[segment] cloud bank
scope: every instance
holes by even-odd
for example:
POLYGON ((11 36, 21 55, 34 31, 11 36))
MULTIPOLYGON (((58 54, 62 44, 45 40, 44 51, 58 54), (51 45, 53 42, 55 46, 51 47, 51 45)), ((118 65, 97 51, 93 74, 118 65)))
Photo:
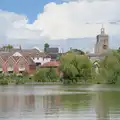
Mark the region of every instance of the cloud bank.
MULTIPOLYGON (((67 42, 69 39, 76 38, 78 39, 83 38, 93 38, 98 34, 100 33, 101 24, 103 23, 107 33, 111 36, 115 36, 115 38, 120 38, 120 9, 119 4, 120 6, 120 0, 69 0, 68 2, 64 2, 61 4, 57 4, 53 2, 49 3, 48 4, 44 6, 44 8, 43 12, 38 15, 36 20, 31 24, 29 24, 29 20, 27 16, 14 13, 15 12, 0 11, 0 42, 3 44, 11 43, 16 44, 21 44, 26 43, 26 47, 27 45, 38 44, 42 44, 47 41, 51 41, 51 44, 54 43, 53 40, 58 40, 58 41, 67 39, 67 42)), ((84 46, 83 44, 85 44, 84 40, 79 41, 79 43, 84 46)), ((110 38, 114 39, 113 37, 110 38)), ((85 46, 88 47, 90 46, 85 46)))

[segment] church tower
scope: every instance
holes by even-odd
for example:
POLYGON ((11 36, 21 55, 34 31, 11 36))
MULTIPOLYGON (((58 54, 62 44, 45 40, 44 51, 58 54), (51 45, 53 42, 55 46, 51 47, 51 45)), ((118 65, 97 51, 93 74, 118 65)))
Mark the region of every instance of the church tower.
POLYGON ((109 48, 109 37, 106 33, 105 35, 105 30, 103 26, 102 25, 101 32, 98 36, 97 34, 96 40, 97 39, 95 46, 95 54, 102 54, 107 52, 109 48))

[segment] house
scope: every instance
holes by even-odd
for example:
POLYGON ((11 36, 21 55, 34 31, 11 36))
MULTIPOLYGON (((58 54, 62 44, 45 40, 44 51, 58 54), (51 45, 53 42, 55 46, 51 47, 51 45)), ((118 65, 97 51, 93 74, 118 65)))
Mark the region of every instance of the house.
POLYGON ((40 65, 44 64, 45 63, 50 61, 51 60, 51 56, 49 55, 47 55, 39 49, 40 48, 35 47, 32 49, 21 49, 21 45, 19 48, 13 48, 9 50, 6 51, 4 48, 0 48, 0 53, 6 53, 4 52, 8 53, 13 54, 16 56, 22 56, 20 54, 24 55, 25 56, 30 56, 36 64, 37 66, 40 65))
POLYGON ((1 53, 0 56, 0 72, 3 73, 1 72, 6 73, 21 73, 25 72, 29 74, 33 73, 36 69, 36 65, 32 59, 28 56, 26 56, 19 54, 19 55, 18 57, 15 53, 15 55, 9 52, 10 53, 1 53))
POLYGON ((43 52, 41 52, 37 49, 24 49, 20 51, 14 53, 15 56, 19 56, 22 55, 31 57, 31 59, 35 62, 36 66, 38 66, 50 61, 51 60, 51 56, 47 55, 43 52))
POLYGON ((46 54, 48 54, 48 56, 51 56, 51 61, 57 60, 58 56, 62 53, 62 49, 61 51, 60 48, 54 47, 56 48, 52 47, 51 48, 47 48, 46 50, 46 54))
POLYGON ((59 76, 60 72, 58 67, 60 66, 60 62, 58 61, 52 61, 45 63, 42 65, 41 64, 41 68, 56 68, 56 71, 59 76))

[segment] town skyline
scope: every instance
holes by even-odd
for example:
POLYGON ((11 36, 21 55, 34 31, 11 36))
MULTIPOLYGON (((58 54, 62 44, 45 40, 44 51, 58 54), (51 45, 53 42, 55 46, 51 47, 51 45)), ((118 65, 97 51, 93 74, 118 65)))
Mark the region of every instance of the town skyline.
POLYGON ((22 0, 18 2, 14 0, 9 1, 3 0, 0 5, 0 41, 1 45, 6 44, 12 44, 17 45, 21 44, 23 47, 28 48, 36 46, 42 48, 43 44, 46 42, 52 45, 53 46, 57 45, 62 46, 65 51, 69 49, 70 47, 77 48, 87 51, 92 51, 93 48, 95 43, 95 38, 97 34, 99 34, 101 26, 101 23, 103 23, 110 40, 110 47, 113 48, 118 48, 120 45, 120 40, 119 42, 120 36, 120 28, 119 5, 120 1, 118 0, 109 0, 105 1, 101 0, 91 0, 93 1, 85 0, 46 0, 42 1, 36 0, 35 2, 26 0, 26 1, 22 0), (102 5, 102 10, 101 8, 102 5), (33 9, 30 8, 35 8, 33 9))

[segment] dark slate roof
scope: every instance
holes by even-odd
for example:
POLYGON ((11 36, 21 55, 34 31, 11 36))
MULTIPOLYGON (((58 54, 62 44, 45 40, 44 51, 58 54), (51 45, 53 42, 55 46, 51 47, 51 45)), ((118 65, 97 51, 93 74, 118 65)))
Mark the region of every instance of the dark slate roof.
POLYGON ((46 53, 59 53, 59 48, 47 48, 46 51, 46 53))

